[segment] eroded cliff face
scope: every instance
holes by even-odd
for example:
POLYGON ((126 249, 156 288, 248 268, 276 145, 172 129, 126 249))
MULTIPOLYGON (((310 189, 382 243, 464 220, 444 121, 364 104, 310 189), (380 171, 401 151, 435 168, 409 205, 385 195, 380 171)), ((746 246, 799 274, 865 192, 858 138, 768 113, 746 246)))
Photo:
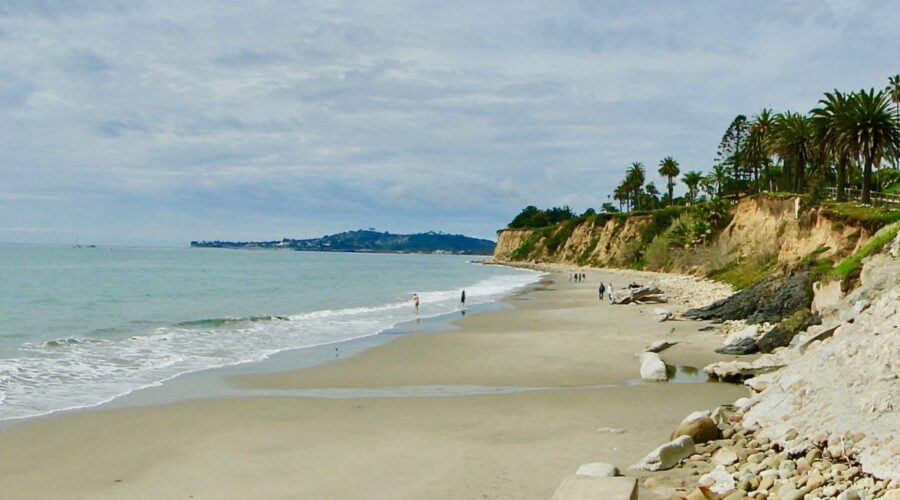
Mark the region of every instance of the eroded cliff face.
POLYGON ((650 223, 650 218, 645 216, 622 218, 613 218, 604 222, 587 221, 570 228, 562 226, 542 230, 526 229, 511 229, 500 231, 492 260, 496 262, 539 262, 572 264, 615 265, 617 257, 626 253, 628 245, 633 245, 640 240, 641 231, 650 223), (561 231, 571 231, 566 235, 556 234, 561 231))
MULTIPOLYGON (((796 262, 816 252, 820 258, 853 253, 871 237, 871 233, 863 227, 847 224, 831 218, 819 209, 801 209, 799 198, 759 195, 744 199, 731 208, 732 220, 709 246, 715 245, 731 260, 763 255, 772 256, 780 263, 796 262)), ((564 224, 553 228, 505 230, 500 232, 493 260, 497 262, 542 262, 616 267, 629 265, 634 254, 641 251, 650 242, 642 239, 644 230, 653 223, 650 216, 621 217, 615 216, 603 222, 588 220, 567 228, 564 224)), ((700 269, 676 269, 680 271, 700 272, 700 269)))
POLYGON ((818 254, 821 258, 853 253, 872 236, 862 227, 847 225, 831 219, 819 209, 801 210, 798 198, 775 198, 767 196, 757 196, 744 199, 732 208, 733 220, 718 236, 719 243, 734 249, 742 256, 765 253, 777 256, 778 262, 788 263, 800 260, 818 250, 823 250, 818 254))

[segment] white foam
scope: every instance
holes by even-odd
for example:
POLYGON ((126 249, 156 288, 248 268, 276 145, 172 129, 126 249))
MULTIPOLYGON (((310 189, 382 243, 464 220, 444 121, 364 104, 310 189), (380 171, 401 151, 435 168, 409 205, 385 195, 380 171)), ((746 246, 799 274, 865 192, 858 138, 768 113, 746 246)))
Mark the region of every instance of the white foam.
MULTIPOLYGON (((98 405, 139 389, 156 385, 182 374, 212 368, 261 360, 281 351, 327 344, 373 335, 414 318, 411 303, 406 299, 376 306, 314 311, 266 321, 238 321, 208 328, 162 327, 147 333, 117 340, 68 338, 20 347, 20 356, 0 360, 0 420, 30 417, 71 409, 98 405)), ((540 273, 522 272, 489 278, 466 287, 467 303, 475 305, 490 302, 540 279, 540 273)), ((458 310, 459 290, 421 292, 420 318, 436 316, 458 310)))

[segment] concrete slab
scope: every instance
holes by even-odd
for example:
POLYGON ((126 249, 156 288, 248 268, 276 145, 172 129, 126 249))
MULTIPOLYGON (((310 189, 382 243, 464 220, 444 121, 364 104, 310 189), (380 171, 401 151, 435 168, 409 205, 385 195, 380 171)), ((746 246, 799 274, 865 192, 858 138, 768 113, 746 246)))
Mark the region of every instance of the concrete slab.
POLYGON ((578 476, 573 474, 564 479, 553 495, 552 500, 638 500, 638 494, 637 479, 629 477, 598 477, 578 476))

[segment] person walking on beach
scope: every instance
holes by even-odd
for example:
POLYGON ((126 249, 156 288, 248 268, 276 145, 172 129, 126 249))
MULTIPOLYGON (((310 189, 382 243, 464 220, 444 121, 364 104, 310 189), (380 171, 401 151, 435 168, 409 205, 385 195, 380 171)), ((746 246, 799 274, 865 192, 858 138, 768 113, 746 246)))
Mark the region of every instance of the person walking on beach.
POLYGON ((604 283, 601 282, 598 289, 599 295, 599 300, 602 302, 604 299, 604 293, 606 288, 604 283))
POLYGON ((462 290, 460 298, 460 306, 464 308, 465 306, 466 297, 466 293, 465 290, 462 290))
POLYGON ((417 315, 419 311, 419 304, 420 302, 419 297, 415 292, 412 296, 412 300, 415 311, 417 315))

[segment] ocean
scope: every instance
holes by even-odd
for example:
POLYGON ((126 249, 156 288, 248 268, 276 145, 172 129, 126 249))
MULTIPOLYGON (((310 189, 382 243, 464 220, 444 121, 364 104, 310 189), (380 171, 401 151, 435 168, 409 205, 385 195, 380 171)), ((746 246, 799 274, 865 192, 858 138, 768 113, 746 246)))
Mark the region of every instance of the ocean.
POLYGON ((538 280, 537 272, 474 264, 465 256, 330 253, 204 249, 0 245, 0 420, 15 419, 98 405, 142 388, 154 386, 179 375, 207 369, 262 360, 279 352, 370 336, 417 317, 410 299, 412 292, 421 296, 420 319, 458 311, 460 292, 465 288, 468 305, 489 303, 538 280))

